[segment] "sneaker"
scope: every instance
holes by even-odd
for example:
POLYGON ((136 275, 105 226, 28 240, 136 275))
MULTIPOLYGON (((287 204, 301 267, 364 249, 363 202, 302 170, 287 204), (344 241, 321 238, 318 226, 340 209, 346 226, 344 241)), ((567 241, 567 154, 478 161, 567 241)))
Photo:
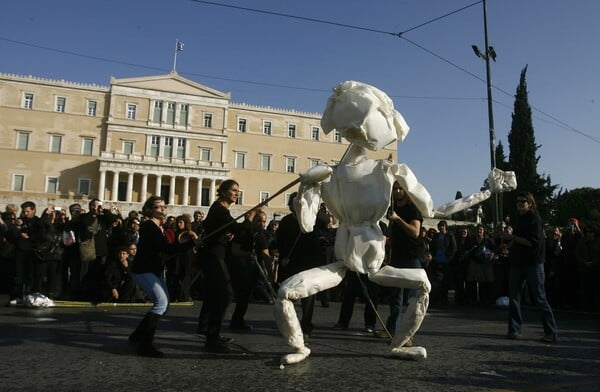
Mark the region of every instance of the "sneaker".
POLYGON ((8 303, 9 306, 14 306, 18 304, 18 303, 17 299, 11 299, 8 303))
POLYGON ((207 352, 216 353, 228 353, 230 352, 230 348, 228 343, 222 342, 218 340, 214 341, 207 341, 205 345, 205 349, 207 352))
POLYGON ((518 339, 520 335, 517 333, 513 331, 509 331, 506 336, 507 339, 514 340, 518 339))
POLYGON ((374 336, 378 338, 384 339, 388 339, 389 338, 388 333, 384 330, 378 330, 374 332, 374 336))
POLYGON ((545 334, 544 337, 543 337, 539 340, 544 343, 557 343, 557 335, 553 333, 548 333, 550 334, 545 334))
POLYGON ((335 330, 347 330, 348 328, 348 326, 343 324, 339 322, 332 327, 335 330))

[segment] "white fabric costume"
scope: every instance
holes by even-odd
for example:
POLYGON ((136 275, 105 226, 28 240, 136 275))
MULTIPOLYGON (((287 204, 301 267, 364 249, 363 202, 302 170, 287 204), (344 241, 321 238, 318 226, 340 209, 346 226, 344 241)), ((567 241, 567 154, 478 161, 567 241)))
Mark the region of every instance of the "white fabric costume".
POLYGON ((347 81, 337 86, 328 101, 321 123, 324 132, 329 133, 335 128, 352 144, 339 164, 334 166, 319 165, 300 175, 300 185, 294 205, 302 231, 312 232, 321 199, 339 222, 335 244, 335 253, 337 262, 298 273, 282 283, 275 306, 275 319, 280 331, 294 352, 281 358, 282 365, 300 362, 310 354, 310 349, 305 346, 302 330, 292 301, 309 296, 338 285, 342 281, 347 269, 368 275, 369 279, 379 285, 415 289, 418 294, 409 300, 409 306, 402 318, 402 322, 391 343, 391 355, 419 360, 426 358, 426 350, 422 347, 403 347, 419 328, 427 311, 431 286, 424 269, 402 269, 389 266, 381 267, 384 257, 384 238, 378 223, 386 214, 389 206, 393 182, 398 181, 424 217, 434 217, 433 202, 428 192, 418 181, 408 166, 387 161, 367 159, 365 149, 378 150, 397 140, 403 141, 409 129, 402 116, 394 108, 391 99, 384 93, 376 88, 359 82, 347 81))

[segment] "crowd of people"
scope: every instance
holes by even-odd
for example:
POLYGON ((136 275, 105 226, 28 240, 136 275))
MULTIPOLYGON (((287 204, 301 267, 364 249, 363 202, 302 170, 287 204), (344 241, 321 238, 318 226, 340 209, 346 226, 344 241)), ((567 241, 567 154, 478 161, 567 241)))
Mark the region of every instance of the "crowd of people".
MULTIPOLYGON (((35 203, 27 201, 18 206, 9 203, 1 215, 0 228, 2 290, 10 294, 10 304, 18 304, 27 294, 40 293, 52 299, 104 302, 153 302, 154 306, 129 339, 140 344, 140 354, 151 356, 163 355, 151 345, 158 318, 167 311, 169 301, 204 300, 197 331, 207 336, 207 349, 216 352, 228 352, 228 339, 220 335, 226 308, 234 298, 236 303, 229 327, 242 331, 253 329, 244 317, 251 300, 274 303, 279 283, 301 271, 334 261, 335 221, 325 205, 321 205, 312 233, 302 233, 289 199, 290 213, 281 219, 276 215, 270 221, 263 210, 254 210, 241 222, 236 222, 227 210, 237 199, 237 182, 228 179, 219 189, 218 198, 205 217, 201 210, 178 216, 168 215, 164 200, 159 197, 149 199, 142 210, 123 215, 116 208, 104 208, 101 200, 91 199, 86 210, 77 202, 64 209, 49 204, 39 215, 35 203)), ((545 308, 551 302, 556 307, 598 311, 600 307, 600 290, 595 283, 600 277, 600 228, 597 224, 582 228, 578 219, 570 218, 565 228, 549 227, 539 240, 537 256, 524 253, 523 243, 533 246, 530 240, 521 240, 523 223, 514 231, 517 219, 493 230, 481 224, 449 227, 445 220, 438 221, 437 229, 422 227, 422 217, 399 197, 380 226, 387 239, 385 264, 407 268, 425 268, 431 284, 431 304, 442 304, 452 301, 459 305, 495 306, 503 297, 510 313, 519 319, 521 301, 545 308), (543 269, 512 276, 526 257, 534 258, 543 269)), ((376 333, 374 311, 380 303, 391 305, 386 334, 393 334, 411 290, 379 287, 358 274, 348 272, 341 285, 319 296, 323 307, 331 300, 343 301, 336 329, 348 328, 356 296, 372 303, 364 308, 365 331, 376 333)), ((310 338, 315 297, 302 299, 302 332, 310 338)), ((521 333, 515 326, 513 334, 521 333)))

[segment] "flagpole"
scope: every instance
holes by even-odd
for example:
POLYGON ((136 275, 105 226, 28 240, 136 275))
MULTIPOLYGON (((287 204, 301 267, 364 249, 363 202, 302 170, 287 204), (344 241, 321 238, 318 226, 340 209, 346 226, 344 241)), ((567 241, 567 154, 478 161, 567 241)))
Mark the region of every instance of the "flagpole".
POLYGON ((174 57, 173 70, 174 73, 176 70, 177 52, 179 51, 178 48, 179 39, 176 40, 176 41, 174 57))

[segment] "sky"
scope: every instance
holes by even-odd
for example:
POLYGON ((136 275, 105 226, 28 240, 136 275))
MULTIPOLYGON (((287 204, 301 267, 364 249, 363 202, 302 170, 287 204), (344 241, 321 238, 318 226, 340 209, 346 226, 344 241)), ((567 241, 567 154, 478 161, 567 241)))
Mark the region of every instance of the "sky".
MULTIPOLYGON (((485 60, 474 55, 471 45, 485 49, 483 2, 475 0, 258 0, 250 1, 232 0, 209 2, 185 0, 106 0, 99 3, 77 0, 24 0, 3 2, 0 8, 0 72, 110 86, 110 77, 124 78, 166 74, 173 69, 176 39, 184 43, 184 50, 177 54, 176 70, 181 76, 223 92, 231 92, 233 102, 321 113, 334 86, 348 79, 371 84, 386 92, 412 129, 403 143, 398 146, 398 161, 408 165, 431 194, 436 207, 452 200, 458 190, 464 195, 479 191, 491 167, 485 60)), ((522 69, 527 66, 527 83, 539 160, 538 173, 551 176, 552 183, 565 190, 586 187, 600 188, 600 51, 597 44, 600 37, 600 0, 487 0, 488 42, 498 56, 490 63, 496 143, 501 142, 507 155, 514 96, 522 69)))

